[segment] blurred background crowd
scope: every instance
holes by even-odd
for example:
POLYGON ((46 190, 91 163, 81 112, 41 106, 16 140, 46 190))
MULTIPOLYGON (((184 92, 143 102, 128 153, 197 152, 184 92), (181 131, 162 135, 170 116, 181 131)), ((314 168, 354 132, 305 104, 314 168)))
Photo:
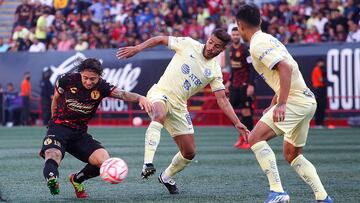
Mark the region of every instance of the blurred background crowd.
POLYGON ((81 51, 89 49, 117 48, 122 46, 135 45, 156 35, 189 36, 197 40, 204 42, 215 28, 225 28, 230 32, 236 24, 233 16, 241 4, 251 2, 258 4, 262 12, 262 27, 264 31, 273 35, 285 44, 294 43, 356 42, 360 42, 360 29, 359 20, 360 4, 358 0, 266 0, 260 1, 230 0, 22 0, 22 4, 17 6, 11 39, 3 39, 0 35, 0 52, 13 51, 25 51, 36 52, 57 50, 62 51, 74 50, 81 51))

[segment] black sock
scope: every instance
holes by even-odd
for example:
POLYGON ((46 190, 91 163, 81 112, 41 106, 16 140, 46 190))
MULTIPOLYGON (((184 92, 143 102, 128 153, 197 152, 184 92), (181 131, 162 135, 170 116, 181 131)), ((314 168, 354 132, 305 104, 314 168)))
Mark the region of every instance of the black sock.
POLYGON ((52 177, 57 177, 55 178, 59 177, 58 166, 57 162, 56 161, 52 159, 48 159, 45 163, 44 169, 43 170, 43 174, 46 180, 47 180, 52 177))
POLYGON ((252 130, 254 126, 253 123, 252 116, 243 116, 241 121, 248 129, 249 130, 251 131, 252 130))
POLYGON ((78 183, 82 183, 82 182, 91 178, 92 178, 96 177, 100 175, 100 169, 99 167, 88 164, 80 171, 81 172, 76 173, 74 177, 74 181, 78 183))

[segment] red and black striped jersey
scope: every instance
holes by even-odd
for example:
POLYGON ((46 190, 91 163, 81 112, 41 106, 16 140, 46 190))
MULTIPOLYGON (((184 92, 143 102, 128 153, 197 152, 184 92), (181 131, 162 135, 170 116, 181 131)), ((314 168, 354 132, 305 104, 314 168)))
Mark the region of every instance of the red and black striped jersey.
POLYGON ((64 125, 71 128, 78 129, 82 129, 86 130, 88 122, 92 119, 102 99, 109 96, 111 92, 115 87, 104 80, 105 79, 100 78, 99 82, 91 89, 86 89, 83 85, 81 79, 81 75, 78 73, 72 73, 61 76, 57 81, 55 87, 56 91, 60 94, 60 97, 57 104, 57 108, 50 122, 55 122, 53 123, 64 125))

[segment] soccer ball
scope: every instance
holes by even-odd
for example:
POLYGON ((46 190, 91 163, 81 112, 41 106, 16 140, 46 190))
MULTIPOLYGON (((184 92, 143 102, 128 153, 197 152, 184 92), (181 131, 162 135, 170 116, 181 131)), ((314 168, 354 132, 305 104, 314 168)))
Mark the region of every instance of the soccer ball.
POLYGON ((112 184, 117 184, 121 182, 127 177, 128 173, 128 169, 127 165, 124 160, 114 157, 115 158, 110 158, 103 162, 100 168, 100 176, 103 180, 112 184))
POLYGON ((143 122, 142 118, 138 117, 134 117, 132 121, 133 125, 136 126, 141 126, 143 122))

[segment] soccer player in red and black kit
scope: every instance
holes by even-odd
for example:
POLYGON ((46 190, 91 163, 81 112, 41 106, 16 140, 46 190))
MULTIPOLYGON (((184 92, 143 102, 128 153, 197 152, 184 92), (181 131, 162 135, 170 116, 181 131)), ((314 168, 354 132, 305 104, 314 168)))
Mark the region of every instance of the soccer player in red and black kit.
POLYGON ((73 186, 77 197, 82 198, 88 197, 84 187, 84 181, 94 177, 99 176, 99 168, 104 161, 110 157, 108 153, 100 143, 87 133, 87 125, 89 120, 94 116, 99 105, 102 99, 106 97, 111 97, 133 102, 139 102, 140 107, 147 112, 151 111, 152 106, 145 97, 138 94, 124 91, 108 83, 101 77, 103 70, 99 60, 93 58, 89 58, 80 62, 77 68, 78 73, 72 73, 66 74, 59 78, 56 84, 54 95, 51 106, 52 117, 48 125, 48 130, 43 142, 42 148, 40 154, 45 160, 45 165, 43 170, 43 174, 52 195, 60 194, 58 178, 59 176, 58 167, 66 152, 72 154, 73 156, 87 164, 81 171, 70 175, 69 179, 73 186))
MULTIPOLYGON (((240 42, 240 35, 237 27, 234 27, 231 32, 232 44, 229 50, 228 59, 231 70, 230 80, 225 84, 225 86, 229 93, 230 101, 235 110, 236 108, 240 109, 241 117, 241 121, 249 130, 253 130, 253 119, 252 117, 253 113, 252 104, 254 92, 254 85, 255 79, 254 69, 252 65, 251 58, 248 49, 250 48, 245 44, 240 42)), ((240 135, 238 141, 234 145, 234 147, 242 149, 249 149, 250 147, 245 136, 240 135)))

